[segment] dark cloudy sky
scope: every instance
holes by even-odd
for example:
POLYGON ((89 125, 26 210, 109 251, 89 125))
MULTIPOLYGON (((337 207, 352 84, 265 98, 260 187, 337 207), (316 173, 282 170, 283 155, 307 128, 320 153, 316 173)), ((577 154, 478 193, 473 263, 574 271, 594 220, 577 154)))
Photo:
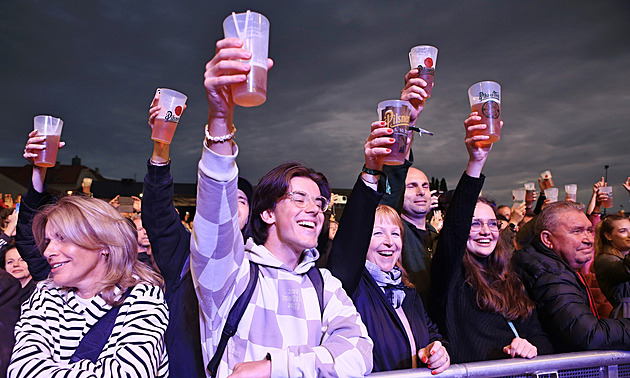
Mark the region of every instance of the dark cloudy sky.
POLYGON ((66 165, 77 154, 86 166, 97 167, 106 178, 142 178, 152 147, 146 114, 156 87, 173 88, 189 95, 188 107, 181 120, 171 149, 175 182, 194 182, 207 110, 203 86, 203 67, 214 53, 214 43, 222 37, 222 20, 233 11, 256 10, 266 15, 271 22, 270 55, 277 62, 269 76, 268 101, 258 108, 236 108, 235 117, 241 174, 256 182, 267 170, 287 160, 298 159, 327 174, 333 187, 351 187, 362 164, 362 148, 379 101, 398 97, 409 65, 407 54, 412 45, 431 44, 439 48, 433 96, 421 116, 421 126, 436 133, 415 142, 416 164, 430 176, 445 177, 451 189, 464 169, 467 157, 463 144, 463 120, 469 113, 466 89, 479 80, 493 80, 502 83, 504 130, 486 165, 484 193, 495 196, 501 203, 511 201, 511 190, 537 178, 542 170, 551 169, 557 185, 578 183, 578 200, 587 201, 593 184, 609 164, 608 181, 615 186, 615 201, 628 207, 628 196, 620 185, 630 174, 628 147, 630 140, 630 4, 627 0, 569 1, 534 0, 328 1, 267 1, 262 2, 181 0, 175 1, 118 1, 112 0, 66 1, 1 0, 0 5, 0 110, 3 118, 0 165, 23 165, 21 154, 35 114, 53 114, 65 120, 63 138, 68 144, 57 158, 66 165))

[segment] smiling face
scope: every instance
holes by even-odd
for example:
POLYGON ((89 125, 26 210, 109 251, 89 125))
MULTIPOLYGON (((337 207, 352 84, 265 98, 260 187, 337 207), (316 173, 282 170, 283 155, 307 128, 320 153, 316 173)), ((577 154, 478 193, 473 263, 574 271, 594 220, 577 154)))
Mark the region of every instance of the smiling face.
POLYGON ((400 227, 384 218, 377 216, 374 225, 371 239, 366 258, 371 262, 379 266, 383 272, 387 272, 391 271, 400 257, 402 248, 402 235, 400 227))
POLYGON ((102 251, 85 249, 75 244, 65 240, 64 236, 49 223, 46 225, 45 232, 47 245, 43 254, 52 268, 51 272, 54 282, 57 286, 76 288, 77 294, 83 298, 91 298, 100 291, 100 286, 98 283, 104 279, 106 268, 106 258, 102 251))
POLYGON ((280 199, 272 210, 266 210, 261 215, 262 220, 269 225, 267 240, 264 245, 283 262, 294 268, 304 250, 316 247, 318 237, 321 231, 324 219, 324 215, 312 199, 321 196, 319 188, 315 182, 309 178, 303 177, 293 177, 290 181, 288 192, 302 191, 311 197, 304 208, 299 207, 287 196, 280 199))
POLYGON ((584 213, 577 211, 563 211, 558 217, 557 225, 551 230, 543 230, 540 235, 543 243, 573 268, 577 270, 581 268, 593 258, 593 247, 594 239, 592 225, 584 213))
POLYGON ((481 225, 480 229, 474 230, 472 226, 467 243, 467 250, 474 255, 480 257, 485 257, 490 255, 495 250, 499 236, 499 232, 498 228, 489 227, 488 222, 492 220, 496 220, 496 216, 491 206, 482 202, 477 202, 473 217, 473 222, 478 221, 481 225))
POLYGON ((6 252, 5 259, 5 270, 9 273, 15 278, 19 280, 23 288, 30 280, 31 275, 28 269, 28 265, 21 257, 18 252, 16 248, 11 248, 6 252))
POLYGON ((402 215, 406 218, 415 219, 425 219, 427 214, 430 210, 431 201, 430 186, 426 175, 420 170, 410 167, 405 182, 405 190, 402 215))
POLYGON ((610 242, 613 248, 621 252, 628 252, 630 249, 630 220, 626 219, 614 221, 613 226, 611 233, 607 233, 605 236, 610 242))

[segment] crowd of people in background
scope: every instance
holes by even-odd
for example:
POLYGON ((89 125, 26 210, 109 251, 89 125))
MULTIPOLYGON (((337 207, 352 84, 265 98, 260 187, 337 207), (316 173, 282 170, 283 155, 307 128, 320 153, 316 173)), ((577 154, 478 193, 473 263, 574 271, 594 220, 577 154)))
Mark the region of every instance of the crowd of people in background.
MULTIPOLYGON (((206 66, 204 85, 210 107, 198 170, 198 190, 194 222, 175 208, 171 157, 168 144, 152 140, 153 152, 148 158, 142 199, 133 196, 130 210, 122 206, 120 197, 99 200, 86 193, 55 197, 46 190, 46 168, 33 165, 31 185, 21 197, 4 196, 0 248, 0 377, 198 377, 211 376, 230 377, 364 376, 371 372, 428 367, 436 375, 459 363, 588 350, 630 349, 630 220, 623 214, 602 215, 605 179, 597 179, 586 207, 569 197, 552 203, 543 193, 554 181, 539 180, 540 193, 534 202, 498 206, 492 198, 480 196, 492 148, 478 132, 486 127, 477 113, 463 114, 463 147, 469 155, 456 190, 439 194, 429 188, 430 161, 415 162, 411 147, 402 166, 383 164, 394 141, 391 128, 381 121, 373 122, 364 146, 364 166, 357 168, 357 179, 340 219, 330 219, 331 191, 325 175, 295 161, 270 169, 254 186, 238 171, 231 85, 245 81, 250 54, 238 39, 218 40, 216 54, 206 66)), ((416 125, 428 97, 425 83, 414 68, 407 73, 400 98, 412 104, 410 124, 416 125)), ((23 156, 31 162, 45 147, 44 136, 29 132, 23 156)), ((160 109, 158 93, 149 107, 149 125, 153 127, 160 109)), ((630 193, 630 176, 622 185, 630 193)))

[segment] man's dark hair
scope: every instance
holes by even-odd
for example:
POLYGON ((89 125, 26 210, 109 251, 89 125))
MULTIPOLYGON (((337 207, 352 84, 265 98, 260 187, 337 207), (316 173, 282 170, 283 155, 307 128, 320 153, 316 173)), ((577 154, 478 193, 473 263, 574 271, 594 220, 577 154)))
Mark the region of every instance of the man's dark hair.
POLYGON ((268 237, 268 224, 262 220, 261 215, 265 210, 270 210, 274 209, 277 202, 286 195, 289 189, 291 179, 295 177, 304 177, 309 178, 315 182, 319 188, 321 195, 329 199, 331 195, 330 187, 326 178, 323 174, 305 166, 298 162, 287 162, 273 169, 263 176, 254 191, 252 201, 252 210, 250 226, 253 239, 258 244, 264 244, 268 237))

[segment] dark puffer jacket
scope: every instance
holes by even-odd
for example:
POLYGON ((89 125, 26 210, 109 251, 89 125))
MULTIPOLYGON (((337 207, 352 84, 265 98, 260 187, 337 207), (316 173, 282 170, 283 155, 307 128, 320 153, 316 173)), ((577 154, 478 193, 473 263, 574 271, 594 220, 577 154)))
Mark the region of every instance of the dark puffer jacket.
POLYGON ((577 272, 537 238, 526 248, 515 253, 513 258, 516 264, 516 268, 532 300, 536 302, 541 322, 554 344, 554 348, 557 353, 601 349, 613 349, 630 350, 630 319, 598 319, 591 311, 586 287, 581 282, 577 272))

